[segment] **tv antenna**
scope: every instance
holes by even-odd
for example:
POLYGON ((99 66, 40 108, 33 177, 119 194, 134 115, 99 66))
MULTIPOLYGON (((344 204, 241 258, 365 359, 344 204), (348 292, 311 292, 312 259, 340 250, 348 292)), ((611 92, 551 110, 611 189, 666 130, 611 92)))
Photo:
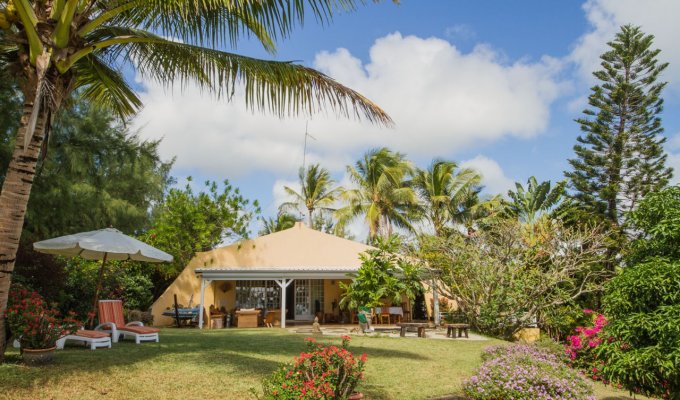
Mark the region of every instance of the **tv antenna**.
MULTIPOLYGON (((303 160, 302 167, 303 171, 305 171, 306 161, 307 139, 308 137, 314 140, 318 140, 316 138, 308 133, 308 122, 310 121, 306 121, 305 130, 304 144, 303 153, 303 160)), ((303 183, 303 190, 304 188, 304 181, 303 183)))

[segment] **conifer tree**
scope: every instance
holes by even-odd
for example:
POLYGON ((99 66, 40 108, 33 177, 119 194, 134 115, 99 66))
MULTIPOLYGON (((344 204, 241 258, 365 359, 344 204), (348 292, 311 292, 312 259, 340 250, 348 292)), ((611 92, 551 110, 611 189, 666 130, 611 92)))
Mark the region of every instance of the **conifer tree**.
POLYGON ((662 110, 663 100, 660 95, 667 82, 657 82, 659 75, 669 64, 657 61, 660 50, 652 48, 654 36, 644 34, 639 27, 627 25, 621 27, 614 40, 608 43, 609 50, 600 56, 602 69, 593 73, 600 83, 593 87, 589 99, 590 108, 584 110, 585 116, 576 120, 583 133, 578 139, 574 149, 576 156, 568 161, 574 169, 565 173, 571 184, 573 200, 579 208, 588 210, 602 221, 608 221, 614 228, 625 227, 626 213, 634 209, 645 194, 665 187, 672 175, 672 170, 666 166, 666 155, 663 149, 664 138, 659 114, 662 110))

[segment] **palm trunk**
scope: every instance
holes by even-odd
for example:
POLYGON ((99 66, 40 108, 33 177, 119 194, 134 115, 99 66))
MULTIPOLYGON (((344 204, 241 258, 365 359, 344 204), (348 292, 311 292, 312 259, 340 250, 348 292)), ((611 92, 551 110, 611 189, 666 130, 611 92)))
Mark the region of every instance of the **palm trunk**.
POLYGON ((40 152, 43 141, 46 116, 44 112, 40 113, 33 136, 24 152, 24 140, 33 108, 33 103, 25 103, 11 161, 10 161, 0 195, 0 363, 4 358, 7 338, 4 315, 7 305, 9 288, 23 226, 25 214, 40 152))

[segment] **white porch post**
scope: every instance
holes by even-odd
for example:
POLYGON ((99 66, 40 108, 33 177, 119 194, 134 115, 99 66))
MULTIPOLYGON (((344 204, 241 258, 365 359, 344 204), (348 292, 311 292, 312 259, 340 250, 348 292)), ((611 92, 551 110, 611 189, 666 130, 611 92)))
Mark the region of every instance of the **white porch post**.
POLYGON ((203 323, 204 297, 204 293, 207 281, 205 278, 201 278, 200 298, 199 313, 199 329, 203 329, 203 323))
POLYGON ((292 283, 293 279, 286 279, 285 278, 278 280, 274 281, 280 286, 281 290, 281 328, 285 328, 286 316, 286 288, 292 283))
POLYGON ((437 282, 437 278, 435 275, 432 280, 433 300, 433 316, 434 322, 437 327, 440 325, 440 317, 439 304, 438 295, 437 282))

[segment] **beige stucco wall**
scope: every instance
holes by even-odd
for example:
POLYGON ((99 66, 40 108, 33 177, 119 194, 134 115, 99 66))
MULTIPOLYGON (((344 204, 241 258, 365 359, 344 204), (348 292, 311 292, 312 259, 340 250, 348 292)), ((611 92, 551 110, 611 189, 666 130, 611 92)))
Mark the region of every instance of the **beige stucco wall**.
MULTIPOLYGON (((200 291, 200 280, 194 272, 199 268, 242 268, 265 267, 277 268, 296 267, 309 267, 312 271, 314 267, 350 267, 358 269, 361 264, 359 255, 373 247, 357 242, 344 239, 308 228, 303 223, 297 223, 294 227, 289 229, 206 252, 197 253, 176 279, 152 305, 151 310, 156 325, 173 325, 173 318, 162 316, 162 312, 173 305, 173 295, 177 293, 179 303, 187 306, 192 295, 194 305, 199 303, 200 291)), ((219 287, 221 282, 217 281, 207 285, 205 293, 205 306, 207 310, 212 305, 232 308, 235 300, 235 286, 232 280, 229 290, 225 293, 219 287)), ((339 287, 337 279, 333 286, 327 280, 324 285, 324 309, 330 311, 333 298, 339 300, 339 287)), ((314 279, 313 272, 310 272, 310 279, 314 279)))

